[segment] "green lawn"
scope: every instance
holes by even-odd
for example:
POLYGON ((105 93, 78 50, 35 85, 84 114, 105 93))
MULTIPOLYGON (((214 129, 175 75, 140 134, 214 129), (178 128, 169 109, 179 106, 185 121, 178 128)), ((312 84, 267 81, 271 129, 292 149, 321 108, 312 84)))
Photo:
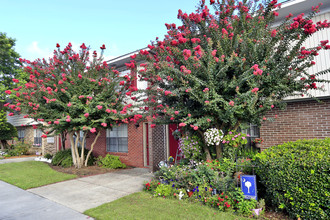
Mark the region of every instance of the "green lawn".
POLYGON ((186 201, 175 200, 173 199, 153 198, 149 193, 143 192, 135 193, 112 202, 104 204, 98 207, 86 211, 83 213, 98 220, 115 219, 186 219, 212 219, 235 220, 242 220, 247 218, 236 216, 230 213, 220 212, 218 210, 214 209, 194 203, 190 203, 186 201))
POLYGON ((9 163, 0 165, 0 180, 4 181, 11 184, 24 189, 34 188, 37 187, 53 183, 76 178, 76 175, 72 175, 58 172, 52 169, 46 164, 42 162, 34 161, 25 161, 27 162, 9 163))

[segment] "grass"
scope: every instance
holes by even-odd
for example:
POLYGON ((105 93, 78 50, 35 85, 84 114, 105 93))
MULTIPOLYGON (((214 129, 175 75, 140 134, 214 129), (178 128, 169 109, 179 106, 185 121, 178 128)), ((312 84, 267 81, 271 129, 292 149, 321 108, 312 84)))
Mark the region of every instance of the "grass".
POLYGON ((33 188, 49 184, 66 180, 72 179, 77 177, 76 175, 72 175, 58 172, 52 169, 46 164, 42 162, 34 161, 25 161, 27 162, 9 163, 0 165, 0 180, 4 181, 11 184, 21 188, 26 189, 33 188))
POLYGON ((176 200, 172 199, 154 198, 149 193, 143 192, 138 192, 109 203, 104 204, 95 208, 86 211, 83 213, 98 220, 123 219, 190 219, 212 219, 235 220, 242 220, 247 218, 233 215, 232 213, 221 212, 215 209, 198 204, 185 201, 176 200))

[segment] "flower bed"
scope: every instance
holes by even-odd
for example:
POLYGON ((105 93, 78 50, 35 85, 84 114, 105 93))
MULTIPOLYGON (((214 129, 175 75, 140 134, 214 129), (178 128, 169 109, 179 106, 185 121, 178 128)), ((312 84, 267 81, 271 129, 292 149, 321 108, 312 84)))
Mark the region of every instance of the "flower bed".
MULTIPOLYGON (((145 190, 151 193, 156 197, 160 197, 183 200, 187 200, 193 202, 197 202, 207 206, 215 208, 221 211, 235 211, 243 215, 252 216, 252 209, 257 207, 257 200, 245 200, 243 194, 238 186, 238 183, 235 178, 236 163, 229 159, 224 158, 220 161, 216 160, 197 163, 193 163, 188 165, 177 165, 169 167, 161 167, 159 171, 155 173, 155 178, 147 183, 145 185, 145 190)), ((250 162, 248 159, 244 162, 250 162)))

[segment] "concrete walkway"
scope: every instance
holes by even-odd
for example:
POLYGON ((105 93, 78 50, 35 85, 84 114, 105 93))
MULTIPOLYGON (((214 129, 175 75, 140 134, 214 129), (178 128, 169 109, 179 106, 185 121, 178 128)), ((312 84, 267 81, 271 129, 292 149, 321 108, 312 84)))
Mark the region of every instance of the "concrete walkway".
POLYGON ((24 157, 20 158, 6 159, 0 159, 0 164, 10 163, 19 162, 28 161, 32 161, 38 156, 34 156, 32 157, 24 157))
POLYGON ((44 219, 53 220, 62 220, 66 219, 75 220, 80 220, 93 219, 89 217, 69 208, 34 194, 21 189, 17 187, 4 182, 0 180, 0 219, 9 220, 46 220, 44 219))
POLYGON ((71 180, 27 190, 30 192, 48 199, 50 200, 68 207, 81 213, 91 208, 96 207, 105 203, 113 201, 119 198, 142 190, 144 181, 149 181, 152 176, 148 169, 138 168, 122 170, 114 172, 71 180))

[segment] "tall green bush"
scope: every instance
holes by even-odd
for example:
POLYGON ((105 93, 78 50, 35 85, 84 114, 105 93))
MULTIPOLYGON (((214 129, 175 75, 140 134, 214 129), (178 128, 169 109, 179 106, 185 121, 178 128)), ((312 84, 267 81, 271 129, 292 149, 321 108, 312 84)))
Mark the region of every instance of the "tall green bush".
POLYGON ((313 140, 299 140, 295 142, 290 142, 274 147, 269 148, 256 156, 257 169, 256 171, 261 184, 262 190, 264 190, 267 201, 274 206, 283 209, 288 212, 291 217, 295 218, 299 217, 303 219, 329 219, 330 215, 330 178, 329 174, 330 166, 330 137, 323 140, 311 139, 313 140))

